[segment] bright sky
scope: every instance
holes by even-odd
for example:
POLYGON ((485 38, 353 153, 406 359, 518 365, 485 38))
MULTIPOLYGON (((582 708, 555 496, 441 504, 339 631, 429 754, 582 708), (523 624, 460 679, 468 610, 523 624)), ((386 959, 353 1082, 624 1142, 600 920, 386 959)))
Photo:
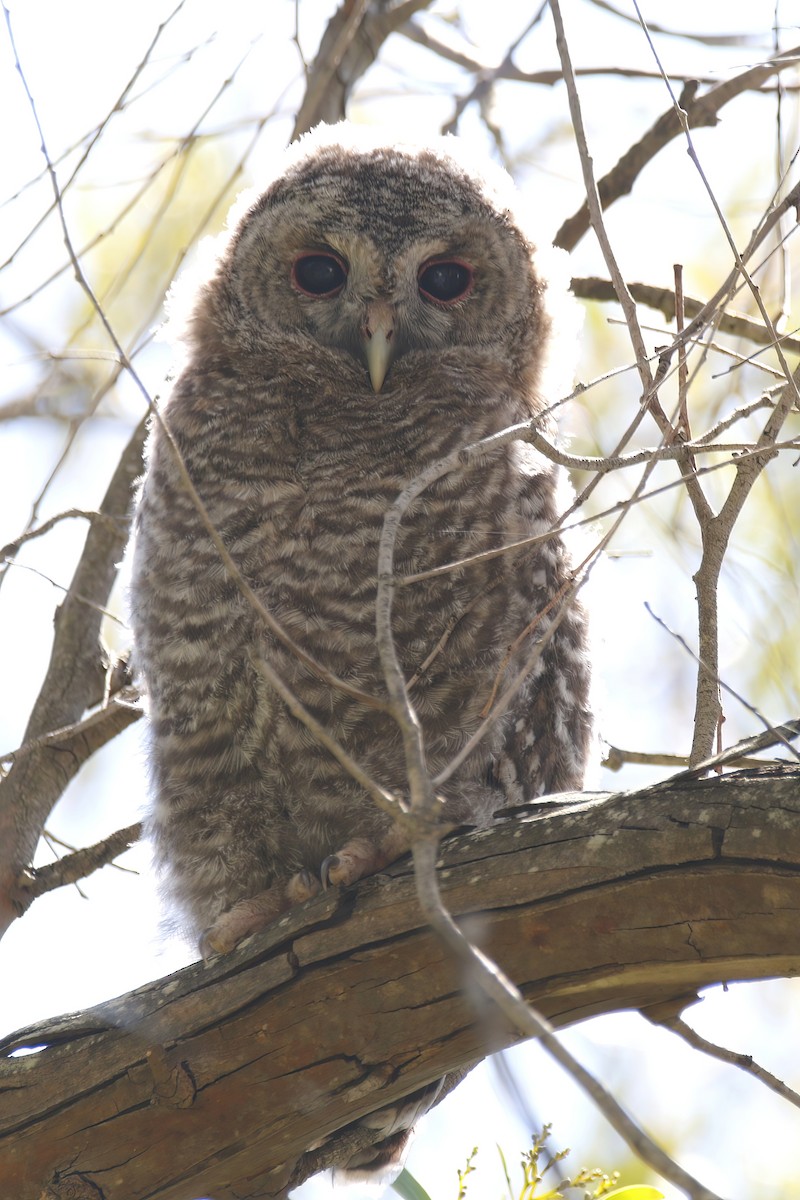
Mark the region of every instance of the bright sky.
MULTIPOLYGON (((143 95, 109 124, 67 209, 78 244, 104 223, 148 171, 159 148, 191 126, 231 74, 236 76, 200 128, 205 133, 224 131, 231 155, 247 144, 256 119, 276 110, 248 160, 246 183, 254 180, 287 139, 302 86, 294 35, 294 5, 286 0, 256 5, 237 0, 225 8, 226 28, 219 31, 220 5, 186 0, 134 91, 143 95)), ((639 1018, 620 1014, 566 1033, 567 1041, 673 1149, 684 1147, 683 1165, 724 1194, 772 1200, 795 1168, 798 1125, 788 1106, 730 1072, 710 1065, 639 1018)), ((186 948, 163 937, 145 847, 135 847, 123 860, 129 873, 107 868, 84 884, 43 898, 11 929, 0 951, 0 1031, 99 1002, 173 970, 193 957, 186 948)), ((642 609, 647 598, 672 625, 691 635, 691 538, 671 549, 653 541, 645 525, 634 520, 623 547, 636 555, 604 564, 594 584, 604 685, 603 732, 610 742, 646 750, 685 750, 691 668, 676 656, 665 666, 663 637, 642 609)), ((54 160, 104 120, 172 7, 166 0, 142 0, 123 18, 104 0, 20 0, 9 6, 17 49, 54 160)), ((669 286, 676 257, 686 264, 687 290, 706 295, 728 270, 718 224, 682 146, 675 144, 639 180, 634 197, 609 213, 609 230, 628 278, 669 286)), ((456 1198, 455 1172, 476 1143, 481 1147, 470 1200, 501 1194, 495 1142, 513 1164, 531 1132, 489 1065, 477 1071, 422 1127, 408 1164, 434 1197, 456 1198)), ((516 88, 499 93, 494 115, 506 133, 522 186, 546 234, 580 203, 582 185, 572 145, 558 136, 567 119, 563 88, 516 88)), ((46 634, 59 593, 46 579, 22 568, 12 571, 0 595, 0 658, 5 686, 0 697, 0 748, 18 744, 50 650, 46 634)), ((717 129, 696 136, 706 168, 742 244, 775 187, 773 129, 759 100, 733 104, 717 129)), ((90 843, 139 817, 147 790, 140 729, 135 726, 91 762, 57 807, 49 828, 76 846, 90 843)), ((424 139, 448 119, 464 79, 397 37, 386 49, 386 63, 365 79, 354 114, 359 120, 398 123, 424 139)), ((663 37, 657 42, 668 70, 725 76, 770 52, 773 0, 727 3, 649 2, 642 11, 676 29, 756 31, 759 44, 722 48, 663 37)), ((701 1033, 754 1056, 798 1087, 800 1076, 774 1029, 786 1029, 798 986, 778 983, 713 991, 690 1016, 701 1033)), ((0 96, 4 145, 3 197, 19 196, 2 209, 0 260, 9 256, 50 201, 43 165, 31 114, 5 37, 0 59, 0 96)), ((5 366, 1 404, 25 395, 41 377, 42 356, 59 349, 80 302, 67 271, 52 287, 8 315, 0 334, 5 366)), ((18 534, 64 446, 65 424, 38 418, 0 423, 0 545, 18 534)), ((536 1118, 554 1122, 556 1141, 576 1145, 575 1169, 596 1156, 607 1168, 623 1157, 615 1136, 596 1130, 586 1103, 534 1046, 508 1056, 536 1118)), ((97 504, 109 471, 141 410, 141 399, 126 385, 114 407, 85 431, 46 497, 39 516, 97 504)), ((660 84, 582 83, 589 136, 599 172, 606 169, 668 104, 660 84)), ((575 61, 578 66, 653 66, 639 32, 584 1, 564 6, 575 61)), ((52 219, 0 275, 0 302, 5 308, 65 263, 61 234, 52 219)), ((745 671, 760 583, 742 566, 725 596, 726 633, 722 670, 745 671)), ((499 61, 524 24, 517 3, 464 2, 476 55, 490 65, 499 61)), ((76 520, 21 554, 19 562, 66 583, 85 531, 76 520)), ((545 20, 515 55, 516 65, 533 71, 558 63, 550 25, 545 20)), ((302 0, 299 37, 309 60, 334 3, 302 0)), ((170 351, 159 344, 136 360, 152 392, 161 389, 170 351)), ((606 273, 590 238, 572 261, 573 274, 606 273)), ((800 23, 800 0, 780 4, 785 49, 800 23)), ((576 437, 597 437, 591 400, 574 421, 576 437)), ((754 731, 750 716, 733 707, 727 741, 754 731)), ((473 107, 464 118, 462 134, 490 147, 473 107)), ((797 109, 791 97, 783 110, 790 152, 796 147, 797 109)), ((785 694, 770 692, 772 721, 794 715, 785 694)), ((602 786, 634 787, 654 774, 634 769, 602 786)), ((605 343, 618 366, 631 358, 621 333, 605 343)), ((330 1184, 320 1179, 296 1193, 305 1200, 328 1195, 330 1184)), ((78 160, 73 152, 58 169, 62 183, 78 160)), ((448 27, 432 15, 425 26, 443 38, 448 27)), ((624 379, 615 386, 621 400, 633 394, 624 379)), ((81 349, 97 351, 95 333, 81 349)))

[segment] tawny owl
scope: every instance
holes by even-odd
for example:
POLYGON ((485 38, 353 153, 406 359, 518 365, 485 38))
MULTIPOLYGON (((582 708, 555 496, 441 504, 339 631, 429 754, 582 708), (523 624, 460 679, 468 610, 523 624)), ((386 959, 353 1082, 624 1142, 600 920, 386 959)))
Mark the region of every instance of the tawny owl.
MULTIPOLYGON (((405 849, 387 817, 289 710, 258 669, 265 660, 364 769, 399 797, 407 790, 401 734, 386 713, 326 683, 270 632, 215 546, 176 461, 177 450, 209 518, 246 583, 296 644, 331 672, 367 694, 386 697, 375 639, 377 548, 385 512, 406 484, 440 456, 543 412, 543 373, 552 345, 551 295, 502 172, 475 170, 455 138, 424 148, 379 142, 346 126, 317 129, 291 151, 280 173, 231 229, 211 276, 197 292, 185 335, 189 357, 162 411, 172 442, 154 422, 137 519, 132 592, 135 659, 149 710, 155 799, 149 825, 172 907, 206 951, 222 951, 324 883, 348 883, 383 866, 405 849)), ((589 669, 584 612, 575 600, 547 640, 572 566, 557 534, 529 549, 460 567, 399 589, 394 612, 395 641, 422 729, 428 766, 435 777, 477 728, 498 680, 502 688, 544 638, 542 654, 510 707, 440 791, 447 819, 485 824, 496 810, 549 792, 580 787, 590 740, 589 669)), ((414 574, 551 530, 559 517, 559 471, 519 440, 448 473, 420 495, 404 518, 395 556, 398 575, 414 574)))

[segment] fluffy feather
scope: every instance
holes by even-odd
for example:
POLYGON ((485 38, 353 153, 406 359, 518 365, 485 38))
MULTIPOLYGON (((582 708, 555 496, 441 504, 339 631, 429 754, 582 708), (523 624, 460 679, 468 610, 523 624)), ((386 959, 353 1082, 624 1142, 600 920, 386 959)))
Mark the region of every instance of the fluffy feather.
MULTIPOLYGON (((549 287, 514 207, 514 190, 501 172, 477 168, 455 138, 425 148, 383 143, 346 126, 303 137, 264 191, 240 208, 207 280, 195 291, 186 330, 186 362, 162 414, 203 504, 242 574, 291 637, 330 670, 373 695, 385 693, 375 642, 376 553, 384 512, 405 484, 436 458, 543 411, 542 378, 554 341, 551 311, 562 293, 549 287), (297 284, 297 258, 313 253, 339 265, 347 278, 335 295, 309 295, 297 284), (469 284, 454 300, 438 301, 419 288, 430 262, 463 265, 469 284), (376 394, 367 366, 375 322, 392 356, 387 375, 376 394)), ((404 793, 404 759, 399 731, 387 716, 326 686, 274 638, 229 576, 181 479, 172 448, 156 422, 138 509, 131 595, 137 669, 149 710, 154 796, 150 827, 172 910, 206 949, 225 950, 294 901, 315 893, 322 873, 345 884, 395 857, 404 849, 387 818, 287 710, 259 673, 256 660, 267 659, 308 708, 370 773, 389 789, 404 793)), ((557 534, 536 546, 399 589, 395 612, 395 640, 422 726, 430 772, 439 772, 476 729, 510 645, 534 622, 504 671, 509 679, 547 631, 558 607, 547 608, 571 576, 567 550, 557 534)), ((484 824, 498 808, 581 785, 591 734, 585 613, 574 601, 509 710, 442 790, 448 819, 484 824)), ((403 524, 397 551, 397 572, 415 573, 552 529, 558 520, 559 472, 520 441, 435 483, 415 502, 403 524)))

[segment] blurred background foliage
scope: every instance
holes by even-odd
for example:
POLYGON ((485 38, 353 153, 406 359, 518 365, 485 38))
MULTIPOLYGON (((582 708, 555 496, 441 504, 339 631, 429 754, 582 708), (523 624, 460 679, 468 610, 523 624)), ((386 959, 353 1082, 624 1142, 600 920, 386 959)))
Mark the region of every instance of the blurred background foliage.
MULTIPOLYGON (((17 52, 58 178, 69 237, 95 295, 152 397, 163 396, 174 353, 160 333, 169 283, 196 262, 199 240, 220 230, 236 192, 265 178, 291 133, 318 46, 337 5, 330 0, 273 0, 267 5, 144 0, 120 22, 100 0, 28 0, 10 11, 17 52)), ((29 104, 6 38, 0 80, 6 147, 0 236, 0 344, 6 364, 0 390, 0 546, 62 512, 94 509, 143 407, 69 261, 29 104)), ((583 200, 583 186, 547 6, 524 8, 507 0, 433 0, 381 46, 377 60, 355 84, 347 112, 352 120, 390 126, 419 141, 444 129, 469 139, 511 170, 546 243, 583 200)), ((629 750, 686 754, 691 738, 695 667, 687 652, 648 616, 644 602, 694 647, 699 533, 674 463, 662 463, 648 481, 652 497, 633 505, 589 586, 596 634, 602 737, 629 750)), ((798 1128, 787 1106, 631 1015, 596 1020, 564 1036, 687 1166, 723 1192, 764 1200, 792 1191, 798 1128)), ((187 961, 190 953, 161 936, 146 847, 137 846, 122 861, 139 876, 108 868, 82 885, 88 904, 73 890, 42 898, 3 944, 18 985, 0 1000, 0 1021, 7 1028, 104 998, 187 961)), ((796 452, 785 452, 762 474, 736 526, 721 583, 721 676, 751 707, 725 696, 724 743, 761 731, 757 715, 775 724, 800 713, 798 654, 800 478, 796 452)), ((622 1182, 642 1179, 641 1168, 624 1168, 625 1152, 533 1046, 480 1070, 426 1122, 410 1162, 433 1196, 455 1194, 457 1168, 480 1138, 522 1145, 543 1117, 601 1161, 623 1166, 622 1182)), ((605 217, 626 280, 672 288, 674 263, 683 264, 685 294, 705 301, 727 276, 733 261, 720 224, 679 137, 655 158, 605 217)), ((564 8, 596 173, 602 176, 671 104, 631 4, 575 0, 564 8)), ((722 109, 719 125, 694 131, 698 154, 739 248, 773 201, 796 182, 798 71, 793 67, 722 109)), ((54 613, 82 546, 86 522, 71 516, 0 563, 0 748, 17 746, 48 660, 54 613)), ((799 41, 799 0, 660 4, 639 5, 675 87, 694 77, 709 88, 799 41)), ((611 454, 638 409, 641 390, 618 305, 584 300, 577 375, 586 388, 560 410, 564 441, 574 454, 611 454)), ((134 726, 90 761, 54 811, 49 827, 69 844, 85 844, 137 819, 147 795, 140 729, 134 726)), ((709 1036, 770 1060, 771 1069, 800 1081, 791 1020, 798 987, 786 982, 714 991, 690 1017, 709 1036)), ((689 417, 695 437, 779 382, 774 351, 717 331, 709 347, 692 350, 689 417)), ((758 255, 756 279, 779 332, 792 334, 798 323, 792 213, 758 255)), ((606 528, 610 508, 631 496, 635 472, 606 474, 586 505, 592 537, 606 528)), ((595 786, 634 788, 669 773, 663 766, 629 765, 616 774, 597 768, 595 786)), ((704 456, 704 491, 717 508, 731 484, 730 455, 704 456)), ((569 258, 572 276, 608 275, 591 232, 569 258)), ((105 627, 112 650, 126 649, 124 571, 105 627)), ((649 351, 672 341, 675 324, 641 306, 649 351)), ((751 444, 766 419, 763 407, 731 428, 722 440, 751 444)), ((658 444, 658 430, 645 418, 627 449, 658 444)), ((753 297, 742 287, 731 307, 758 320, 753 297)), ((470 1188, 471 1196, 502 1194, 499 1178, 470 1188)), ((673 377, 660 392, 668 414, 678 402, 673 377)), ((784 436, 798 438, 800 422, 795 412, 784 436)), ((299 1194, 322 1195, 314 1181, 299 1194)), ((578 491, 590 476, 574 474, 578 491)))

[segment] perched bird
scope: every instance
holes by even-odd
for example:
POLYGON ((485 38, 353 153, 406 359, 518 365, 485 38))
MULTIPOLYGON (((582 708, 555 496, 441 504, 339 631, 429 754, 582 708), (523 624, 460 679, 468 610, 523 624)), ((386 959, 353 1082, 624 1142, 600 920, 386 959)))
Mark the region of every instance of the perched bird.
MULTIPOLYGON (((503 171, 475 165, 456 138, 423 147, 388 143, 346 125, 319 128, 291 149, 279 175, 247 206, 224 240, 210 276, 196 291, 185 333, 187 360, 152 431, 137 516, 131 597, 135 663, 149 713, 154 800, 149 825, 171 910, 206 953, 224 951, 323 884, 346 884, 380 868, 408 848, 388 817, 287 707, 259 668, 266 662, 364 770, 397 797, 408 791, 401 732, 381 704, 387 695, 375 639, 377 551, 384 515, 403 487, 437 458, 543 412, 548 400, 545 371, 555 352, 551 310, 558 299, 513 208, 519 201, 503 171), (299 649, 350 687, 342 691, 269 629, 261 604, 299 649), (210 523, 233 561, 234 571, 211 536, 210 523)), ((541 653, 508 708, 438 792, 446 821, 486 824, 497 809, 581 785, 591 736, 585 611, 574 597, 562 612, 572 566, 558 532, 529 547, 448 570, 397 589, 393 634, 419 721, 430 775, 443 771, 541 642, 541 653)), ((554 530, 564 503, 560 472, 519 439, 445 473, 414 501, 401 524, 394 563, 397 576, 416 574, 554 530)))

